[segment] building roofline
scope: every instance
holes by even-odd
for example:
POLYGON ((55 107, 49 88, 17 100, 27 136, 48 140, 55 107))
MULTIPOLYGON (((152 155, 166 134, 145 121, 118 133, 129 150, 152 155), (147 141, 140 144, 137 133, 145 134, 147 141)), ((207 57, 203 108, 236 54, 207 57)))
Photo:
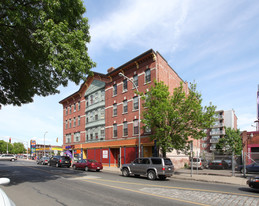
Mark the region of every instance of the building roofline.
POLYGON ((147 51, 134 58, 120 66, 115 69, 109 73, 107 73, 107 75, 111 75, 117 72, 128 65, 143 57, 149 54, 156 53, 153 49, 151 49, 147 51))
POLYGON ((82 83, 78 91, 77 91, 65 98, 58 102, 61 104, 66 100, 72 97, 80 92, 80 91, 83 87, 90 77, 94 77, 96 75, 98 75, 103 76, 107 78, 107 75, 101 73, 95 72, 93 72, 93 76, 92 76, 88 76, 86 80, 82 83))

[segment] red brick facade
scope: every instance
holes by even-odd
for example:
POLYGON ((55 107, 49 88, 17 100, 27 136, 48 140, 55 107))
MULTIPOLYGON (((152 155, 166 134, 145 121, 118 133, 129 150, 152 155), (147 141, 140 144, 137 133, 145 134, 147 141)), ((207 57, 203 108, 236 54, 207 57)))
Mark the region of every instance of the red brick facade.
MULTIPOLYGON (((132 83, 118 74, 121 73, 133 81, 137 82, 138 91, 145 94, 154 84, 154 81, 162 81, 169 86, 169 89, 172 94, 174 88, 179 86, 182 81, 186 92, 188 92, 188 84, 181 79, 175 71, 171 68, 163 57, 157 52, 150 50, 115 69, 110 67, 107 74, 94 75, 94 77, 88 79, 81 87, 79 91, 59 102, 63 105, 63 114, 64 120, 63 128, 64 136, 63 143, 64 141, 63 149, 70 147, 74 150, 81 151, 82 158, 94 158, 110 166, 131 162, 138 156, 138 145, 139 135, 136 125, 139 118, 139 109, 136 104, 138 96, 132 83), (101 78, 105 83, 105 141, 87 142, 85 136, 85 99, 84 95, 94 78, 101 78), (66 129, 66 121, 80 115, 81 118, 80 126, 66 129), (73 134, 77 131, 81 131, 80 141, 77 143, 72 135, 71 142, 67 142, 66 135, 73 134), (74 112, 73 107, 80 99, 81 105, 81 110, 74 112), (71 106, 72 104, 72 113, 66 115, 66 108, 71 106), (134 102, 136 107, 134 110, 134 102), (125 107, 128 110, 125 112, 125 107)), ((152 156, 152 152, 154 143, 149 140, 150 133, 142 129, 143 124, 140 124, 141 148, 141 156, 152 156)), ((141 100, 140 108, 142 113, 144 108, 142 106, 143 100, 141 100)))

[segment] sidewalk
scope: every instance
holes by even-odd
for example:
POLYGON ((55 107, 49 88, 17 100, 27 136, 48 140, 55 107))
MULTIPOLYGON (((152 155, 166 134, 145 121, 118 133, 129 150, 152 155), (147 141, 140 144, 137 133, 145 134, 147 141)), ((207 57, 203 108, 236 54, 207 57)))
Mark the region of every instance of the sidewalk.
MULTIPOLYGON (((193 173, 191 178, 190 170, 187 174, 185 170, 179 169, 180 170, 176 170, 174 174, 171 178, 172 180, 174 179, 191 180, 207 182, 221 183, 226 184, 231 184, 238 185, 247 186, 246 181, 247 183, 248 178, 245 178, 241 176, 226 176, 214 174, 208 174, 210 173, 204 174, 196 174, 195 171, 193 173)), ((103 171, 111 172, 119 174, 121 174, 120 168, 114 167, 105 167, 104 166, 103 171)))

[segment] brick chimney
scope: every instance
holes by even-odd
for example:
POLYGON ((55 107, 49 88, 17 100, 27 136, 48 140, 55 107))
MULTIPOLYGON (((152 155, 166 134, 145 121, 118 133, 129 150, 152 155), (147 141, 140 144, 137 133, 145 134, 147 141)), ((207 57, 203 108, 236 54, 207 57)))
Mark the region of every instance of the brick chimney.
POLYGON ((109 73, 115 70, 115 68, 114 67, 110 67, 107 71, 109 73))

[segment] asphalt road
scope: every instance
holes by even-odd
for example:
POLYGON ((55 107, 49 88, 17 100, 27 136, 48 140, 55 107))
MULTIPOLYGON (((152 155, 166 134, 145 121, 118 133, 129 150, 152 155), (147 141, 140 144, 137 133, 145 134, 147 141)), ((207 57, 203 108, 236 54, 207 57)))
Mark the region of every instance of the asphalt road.
POLYGON ((205 205, 259 205, 259 190, 254 190, 247 187, 242 187, 235 185, 220 184, 191 181, 175 180, 173 177, 167 180, 163 181, 158 180, 154 181, 150 181, 143 177, 123 177, 119 174, 108 172, 88 172, 64 168, 60 168, 38 165, 34 162, 31 162, 19 160, 15 162, 0 162, 0 176, 11 178, 11 183, 7 186, 0 186, 15 203, 18 206, 33 205, 37 206, 46 205, 54 206, 63 205, 78 205, 76 206, 85 205, 125 205, 129 206, 134 205, 205 205))

